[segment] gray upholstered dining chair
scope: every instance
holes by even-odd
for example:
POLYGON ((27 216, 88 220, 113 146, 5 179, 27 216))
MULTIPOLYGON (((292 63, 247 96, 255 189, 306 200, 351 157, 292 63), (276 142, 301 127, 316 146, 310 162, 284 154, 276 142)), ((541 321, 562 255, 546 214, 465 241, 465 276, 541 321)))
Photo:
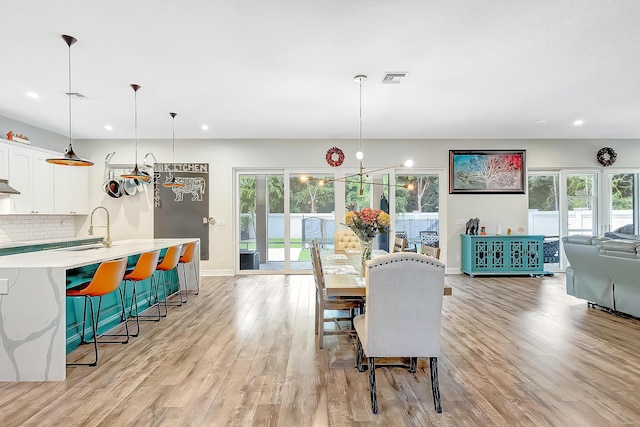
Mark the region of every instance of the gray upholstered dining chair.
POLYGON ((368 357, 371 402, 373 414, 378 412, 376 392, 375 365, 375 357, 410 357, 409 372, 417 372, 417 357, 429 357, 432 391, 435 409, 438 413, 442 411, 440 398, 437 367, 437 361, 440 351, 440 337, 445 265, 437 259, 420 254, 399 252, 377 257, 366 264, 366 295, 367 309, 365 313, 354 318, 354 325, 357 335, 357 367, 360 372, 364 372, 363 357, 368 357))

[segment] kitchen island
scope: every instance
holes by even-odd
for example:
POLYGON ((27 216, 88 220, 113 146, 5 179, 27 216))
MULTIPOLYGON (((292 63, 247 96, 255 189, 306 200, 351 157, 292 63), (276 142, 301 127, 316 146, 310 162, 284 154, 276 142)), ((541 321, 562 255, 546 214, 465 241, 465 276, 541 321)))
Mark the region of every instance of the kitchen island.
MULTIPOLYGON (((148 251, 165 249, 171 246, 196 241, 198 246, 195 253, 199 253, 199 238, 178 238, 174 239, 139 239, 115 241, 109 249, 100 244, 65 248, 4 256, 0 256, 0 381, 57 381, 66 379, 66 293, 68 273, 76 269, 110 260, 137 255, 148 251), (8 292, 4 293, 4 286, 8 286, 8 292)), ((199 274, 193 279, 192 269, 186 268, 188 278, 180 277, 189 290, 195 290, 199 283, 199 274)), ((194 257, 195 271, 199 271, 199 256, 194 257)))

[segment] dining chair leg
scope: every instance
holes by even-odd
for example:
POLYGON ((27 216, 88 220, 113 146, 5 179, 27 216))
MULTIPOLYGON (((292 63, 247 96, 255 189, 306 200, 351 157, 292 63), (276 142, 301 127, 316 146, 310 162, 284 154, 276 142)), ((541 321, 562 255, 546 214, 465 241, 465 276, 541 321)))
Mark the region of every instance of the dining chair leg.
POLYGON ((410 363, 409 372, 412 373, 416 373, 417 369, 417 357, 411 357, 410 359, 410 363))
POLYGON ((318 335, 319 320, 318 316, 319 310, 319 305, 318 296, 316 293, 315 306, 315 334, 318 335))
POLYGON ((323 348, 324 326, 324 305, 323 301, 319 301, 317 313, 316 314, 318 326, 318 346, 321 350, 323 348))
POLYGON ((368 357, 369 365, 368 367, 369 371, 369 378, 370 386, 371 404, 373 414, 378 414, 378 409, 376 393, 376 389, 375 366, 375 361, 373 357, 368 357))
POLYGON ((430 363, 430 370, 432 387, 432 391, 435 409, 437 413, 442 413, 441 399, 439 389, 439 385, 437 365, 437 357, 430 357, 429 361, 430 363))
POLYGON ((363 372, 365 371, 365 367, 363 365, 364 352, 362 346, 362 344, 359 337, 357 337, 357 347, 356 358, 357 368, 359 372, 363 372))

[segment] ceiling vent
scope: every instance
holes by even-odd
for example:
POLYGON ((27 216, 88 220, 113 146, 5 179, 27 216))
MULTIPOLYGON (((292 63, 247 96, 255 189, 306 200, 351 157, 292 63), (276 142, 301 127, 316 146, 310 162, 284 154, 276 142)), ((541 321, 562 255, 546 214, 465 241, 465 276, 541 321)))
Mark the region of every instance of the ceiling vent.
POLYGON ((382 83, 385 84, 400 84, 405 77, 406 77, 407 73, 401 73, 395 72, 397 73, 386 73, 383 79, 382 83))

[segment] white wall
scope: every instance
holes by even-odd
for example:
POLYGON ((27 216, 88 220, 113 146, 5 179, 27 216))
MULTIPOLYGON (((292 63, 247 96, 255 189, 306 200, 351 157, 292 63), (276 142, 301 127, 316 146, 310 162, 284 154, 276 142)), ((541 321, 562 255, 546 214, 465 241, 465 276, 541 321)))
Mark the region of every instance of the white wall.
MULTIPOLYGON (((325 153, 332 145, 342 148, 347 156, 342 168, 358 168, 354 155, 358 145, 358 140, 178 140, 176 142, 176 162, 204 162, 210 164, 210 215, 218 220, 225 220, 227 225, 210 227, 210 260, 201 263, 202 270, 221 271, 233 271, 236 256, 234 251, 233 178, 234 168, 297 168, 311 172, 321 169, 330 170, 325 161, 325 153)), ((365 140, 363 144, 365 154, 364 165, 370 169, 402 163, 406 158, 413 158, 416 168, 448 170, 448 149, 526 149, 528 170, 588 169, 604 170, 596 161, 596 153, 602 146, 610 146, 618 152, 618 162, 607 171, 637 169, 640 165, 640 140, 452 140, 365 140)), ((153 211, 151 190, 132 197, 111 199, 101 190, 104 179, 104 159, 109 152, 116 151, 112 163, 133 163, 134 151, 133 140, 74 140, 74 148, 79 155, 93 160, 96 165, 90 172, 90 207, 102 205, 108 208, 112 217, 114 240, 129 238, 147 238, 153 236, 153 211)), ((464 233, 464 224, 458 223, 477 216, 490 233, 495 231, 495 225, 501 225, 504 234, 507 228, 527 227, 527 195, 480 195, 446 194, 444 204, 439 207, 446 226, 446 243, 443 258, 452 272, 459 268, 460 233, 464 233)), ((0 117, 0 127, 29 135, 33 145, 62 151, 68 142, 65 137, 0 117)), ((159 162, 171 162, 171 140, 142 140, 138 148, 140 165, 145 153, 153 152, 159 162)), ((86 237, 88 218, 79 217, 76 222, 79 237, 86 237)))
MULTIPOLYGON (((227 271, 234 269, 234 254, 233 175, 234 168, 298 168, 304 170, 328 169, 324 158, 327 148, 337 146, 345 150, 346 158, 343 168, 357 168, 354 156, 358 143, 352 140, 176 140, 176 162, 208 162, 210 166, 210 215, 218 220, 225 220, 227 225, 210 227, 210 260, 201 264, 202 270, 227 271)), ((619 154, 615 169, 635 168, 639 165, 633 160, 640 158, 640 140, 412 140, 386 141, 364 141, 365 165, 370 169, 402 163, 406 158, 414 158, 415 168, 448 170, 448 149, 526 149, 528 169, 590 168, 601 170, 595 159, 598 148, 611 145, 619 154)), ((153 232, 153 212, 150 192, 130 198, 110 199, 102 190, 104 157, 111 151, 117 152, 112 163, 133 163, 134 149, 131 140, 93 140, 79 142, 83 156, 91 158, 97 164, 91 171, 90 206, 104 205, 111 211, 114 225, 113 238, 151 237, 153 232)), ((441 214, 446 220, 446 261, 451 272, 459 268, 460 233, 464 233, 464 225, 457 222, 478 216, 489 232, 495 231, 495 225, 501 225, 504 234, 508 226, 514 230, 521 226, 527 228, 527 195, 472 195, 454 194, 445 196, 446 203, 441 208, 441 214)), ((152 151, 160 162, 171 161, 170 140, 140 140, 138 150, 141 163, 143 154, 152 151)))

